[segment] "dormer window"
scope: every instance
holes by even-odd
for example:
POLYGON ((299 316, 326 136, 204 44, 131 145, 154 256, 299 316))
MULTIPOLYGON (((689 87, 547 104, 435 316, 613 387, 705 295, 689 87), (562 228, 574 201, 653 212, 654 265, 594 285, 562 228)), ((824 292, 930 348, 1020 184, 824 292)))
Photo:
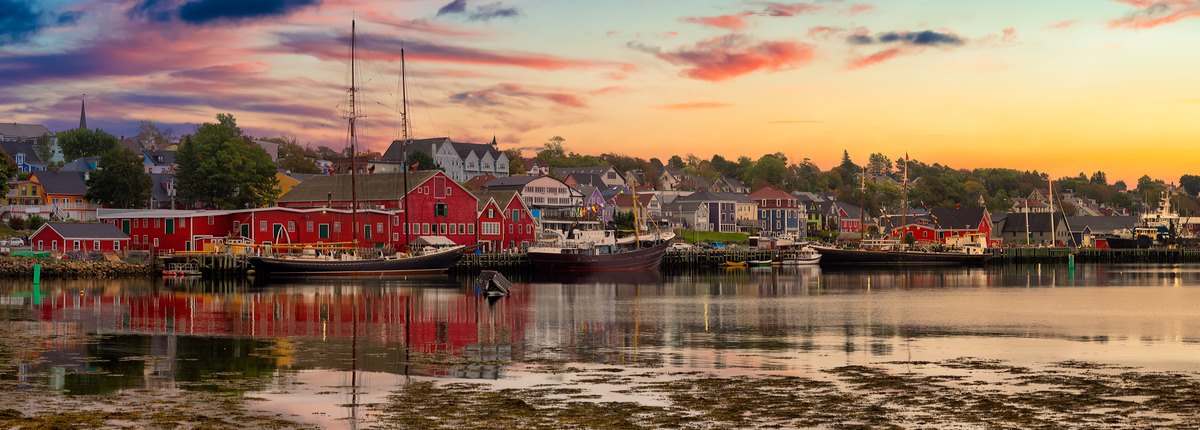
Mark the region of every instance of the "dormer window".
POLYGON ((25 154, 23 153, 17 153, 14 157, 14 159, 17 164, 21 164, 25 162, 25 154))

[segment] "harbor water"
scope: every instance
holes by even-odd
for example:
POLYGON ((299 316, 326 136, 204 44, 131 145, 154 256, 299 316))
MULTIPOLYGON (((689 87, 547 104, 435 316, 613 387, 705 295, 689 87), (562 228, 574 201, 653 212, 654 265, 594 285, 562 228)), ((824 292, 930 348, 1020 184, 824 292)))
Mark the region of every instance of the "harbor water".
POLYGON ((60 420, 92 426, 334 428, 650 428, 851 427, 1022 428, 1195 427, 1200 420, 1200 265, 1043 264, 960 268, 867 269, 745 268, 677 274, 629 273, 563 278, 511 273, 512 295, 493 299, 472 288, 472 276, 434 277, 413 281, 318 281, 260 285, 238 280, 161 279, 152 280, 5 282, 0 285, 0 383, 8 401, 0 409, 0 424, 60 420))

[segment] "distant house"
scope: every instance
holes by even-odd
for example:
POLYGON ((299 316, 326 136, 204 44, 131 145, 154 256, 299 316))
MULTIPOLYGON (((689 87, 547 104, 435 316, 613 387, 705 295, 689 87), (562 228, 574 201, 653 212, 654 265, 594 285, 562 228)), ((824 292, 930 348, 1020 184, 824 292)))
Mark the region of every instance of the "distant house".
POLYGON ((85 197, 87 190, 85 182, 85 173, 79 172, 65 172, 41 171, 34 172, 30 179, 30 183, 34 185, 39 198, 38 206, 25 208, 27 213, 36 213, 52 219, 66 219, 87 221, 96 220, 96 208, 87 201, 85 197))
POLYGON ((803 213, 804 209, 795 196, 787 192, 768 186, 755 191, 749 195, 750 199, 757 202, 757 215, 758 226, 762 235, 797 239, 805 236, 805 228, 806 224, 803 213))
POLYGON ((174 173, 149 173, 151 180, 151 196, 150 209, 175 209, 175 199, 176 195, 175 184, 175 177, 174 173))
POLYGON ((663 169, 659 176, 659 183, 662 190, 676 190, 681 180, 682 171, 668 167, 663 169))
POLYGON ((549 165, 534 157, 531 158, 523 158, 522 163, 527 175, 534 176, 543 176, 551 174, 549 165))
POLYGON ((274 142, 263 140, 254 140, 253 142, 264 150, 270 157, 273 162, 279 162, 278 152, 279 144, 274 142))
POLYGON ((976 235, 992 238, 993 227, 991 214, 984 208, 958 207, 954 208, 913 209, 907 216, 895 215, 881 217, 879 226, 894 239, 901 240, 908 234, 917 242, 946 243, 954 238, 976 235), (907 221, 907 225, 899 225, 907 221))
POLYGON ((1065 244, 1065 239, 1069 239, 1070 235, 1066 225, 1067 220, 1063 217, 1046 212, 1040 213, 1008 213, 1001 222, 999 233, 995 235, 1007 244, 1020 245, 1047 245, 1053 243, 1065 244), (1052 236, 1051 231, 1058 233, 1052 236), (1053 217, 1053 228, 1051 223, 1053 217), (1052 241, 1052 237, 1057 238, 1052 241))
POLYGON ((664 205, 664 217, 675 227, 692 230, 703 231, 708 231, 712 226, 709 219, 710 210, 707 202, 699 201, 675 201, 664 205))
POLYGON ((485 184, 486 184, 497 177, 489 173, 484 173, 471 178, 463 184, 468 188, 472 190, 478 190, 483 188, 485 184))
POLYGON ((277 198, 286 194, 297 185, 306 180, 317 175, 313 174, 305 174, 295 173, 288 171, 277 171, 276 175, 280 191, 277 198))
POLYGON ((750 192, 749 187, 736 178, 722 177, 713 183, 711 187, 711 191, 720 192, 746 194, 750 192))
POLYGON ((1139 222, 1139 216, 1067 216, 1065 224, 1070 231, 1071 236, 1065 245, 1081 247, 1097 247, 1104 241, 1097 241, 1096 239, 1103 236, 1113 234, 1119 230, 1132 230, 1139 222))
POLYGON ((497 149, 494 138, 492 144, 486 144, 455 142, 446 137, 411 140, 407 142, 393 141, 381 158, 381 161, 393 163, 398 166, 405 158, 405 151, 409 156, 418 151, 429 154, 451 179, 461 182, 482 174, 490 174, 501 178, 509 176, 509 160, 506 154, 497 149))
POLYGON ((813 235, 813 232, 829 230, 830 228, 826 221, 832 205, 832 200, 818 193, 806 192, 793 192, 797 199, 798 204, 804 207, 806 220, 806 232, 813 235))
POLYGON ((597 219, 601 222, 610 222, 613 220, 612 216, 614 207, 608 201, 602 193, 600 188, 592 186, 581 186, 577 188, 583 197, 584 216, 597 219))
POLYGON ((737 218, 737 206, 738 202, 734 195, 726 193, 714 193, 706 191, 701 191, 678 197, 673 201, 678 203, 695 202, 704 202, 709 208, 708 225, 706 229, 700 229, 707 231, 734 232, 738 231, 737 218))
POLYGON ((536 239, 537 224, 533 217, 531 212, 522 200, 519 194, 512 190, 477 192, 479 214, 478 215, 477 241, 487 250, 501 250, 521 248, 531 245, 536 239))
POLYGON ((69 171, 89 173, 96 170, 98 167, 99 157, 83 157, 64 164, 58 171, 69 171))
POLYGON ((861 207, 844 202, 834 201, 830 203, 830 209, 827 218, 832 226, 836 226, 836 231, 843 233, 862 233, 864 228, 872 225, 871 219, 866 216, 867 225, 863 226, 862 221, 864 220, 861 207))
POLYGON ((0 140, 0 146, 7 155, 12 158, 17 167, 19 172, 25 172, 44 171, 47 167, 47 163, 42 160, 38 155, 35 149, 35 140, 0 140))
POLYGON ((172 173, 176 170, 175 157, 175 151, 167 150, 142 150, 143 158, 143 163, 146 173, 172 173))
POLYGON ((581 184, 596 186, 601 186, 595 181, 597 180, 605 186, 622 186, 626 185, 626 181, 623 175, 614 168, 610 166, 603 167, 569 167, 551 168, 551 175, 561 178, 565 181, 572 176, 581 184))
POLYGON ((128 249, 130 239, 128 235, 111 223, 50 222, 45 224, 31 235, 30 243, 33 249, 39 251, 50 251, 60 253, 74 253, 93 252, 110 253, 128 249))
POLYGON ((510 190, 518 193, 542 228, 567 231, 575 224, 599 224, 579 217, 579 211, 582 207, 584 196, 564 182, 551 176, 523 176, 499 177, 487 183, 484 188, 488 191, 510 190))
POLYGON ((637 216, 642 226, 654 225, 662 216, 662 207, 657 195, 651 194, 641 194, 637 195, 637 202, 635 203, 632 194, 622 194, 613 199, 613 203, 617 211, 626 212, 632 212, 636 211, 637 216))

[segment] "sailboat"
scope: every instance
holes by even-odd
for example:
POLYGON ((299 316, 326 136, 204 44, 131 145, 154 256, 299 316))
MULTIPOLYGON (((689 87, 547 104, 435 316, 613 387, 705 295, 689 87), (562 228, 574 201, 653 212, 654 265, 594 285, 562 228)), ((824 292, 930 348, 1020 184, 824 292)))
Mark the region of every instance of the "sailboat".
POLYGON ((527 252, 527 257, 532 266, 540 270, 555 272, 589 272, 657 270, 666 251, 670 245, 674 233, 669 233, 669 237, 662 234, 646 237, 641 236, 638 208, 640 202, 636 196, 636 183, 632 188, 632 198, 634 209, 634 234, 631 241, 626 238, 617 239, 615 230, 572 230, 565 235, 560 235, 552 240, 542 241, 529 248, 527 252))
MULTIPOLYGON (((249 259, 250 264, 254 267, 256 276, 263 278, 305 276, 353 276, 374 277, 442 274, 460 260, 468 248, 461 245, 419 255, 398 254, 373 258, 361 258, 356 253, 358 232, 356 178, 358 171, 356 164, 356 144, 355 123, 357 116, 357 108, 355 104, 356 86, 355 61, 356 26, 352 20, 350 110, 348 117, 351 170, 351 225, 354 239, 348 252, 314 252, 310 249, 298 256, 256 256, 249 259)), ((405 225, 409 225, 407 217, 407 179, 408 169, 404 168, 405 225)), ((407 101, 405 84, 403 117, 407 118, 407 101)), ((409 243, 409 232, 405 230, 405 243, 409 243)), ((404 79, 403 54, 402 50, 402 82, 404 79)), ((405 142, 407 142, 407 121, 405 121, 405 142)), ((321 248, 316 250, 332 250, 328 247, 321 248)))
MULTIPOLYGON (((944 251, 910 249, 900 241, 888 240, 865 240, 865 234, 858 248, 842 248, 831 246, 812 245, 811 248, 819 252, 819 264, 824 265, 982 265, 991 258, 982 246, 969 246, 959 251, 950 252, 944 251)), ((901 228, 905 229, 907 222, 908 202, 907 157, 906 153, 904 167, 904 202, 901 228)), ((863 207, 860 211, 860 231, 865 231, 865 198, 866 188, 865 179, 866 173, 864 168, 862 183, 862 195, 863 207)))

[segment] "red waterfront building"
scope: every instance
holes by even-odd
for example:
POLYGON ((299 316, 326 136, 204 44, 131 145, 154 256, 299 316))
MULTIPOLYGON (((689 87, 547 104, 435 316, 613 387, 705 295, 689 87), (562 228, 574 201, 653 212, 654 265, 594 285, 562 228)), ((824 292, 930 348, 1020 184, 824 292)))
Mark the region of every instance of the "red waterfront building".
POLYGON ((38 251, 51 251, 63 253, 76 252, 102 252, 106 253, 120 251, 129 247, 129 237, 121 231, 110 224, 100 223, 51 222, 43 225, 30 238, 32 249, 38 251))
POLYGON ((508 190, 504 191, 493 191, 477 193, 479 201, 478 208, 479 212, 478 217, 479 222, 477 240, 487 250, 516 249, 526 247, 534 242, 536 226, 531 212, 516 191, 508 190))

